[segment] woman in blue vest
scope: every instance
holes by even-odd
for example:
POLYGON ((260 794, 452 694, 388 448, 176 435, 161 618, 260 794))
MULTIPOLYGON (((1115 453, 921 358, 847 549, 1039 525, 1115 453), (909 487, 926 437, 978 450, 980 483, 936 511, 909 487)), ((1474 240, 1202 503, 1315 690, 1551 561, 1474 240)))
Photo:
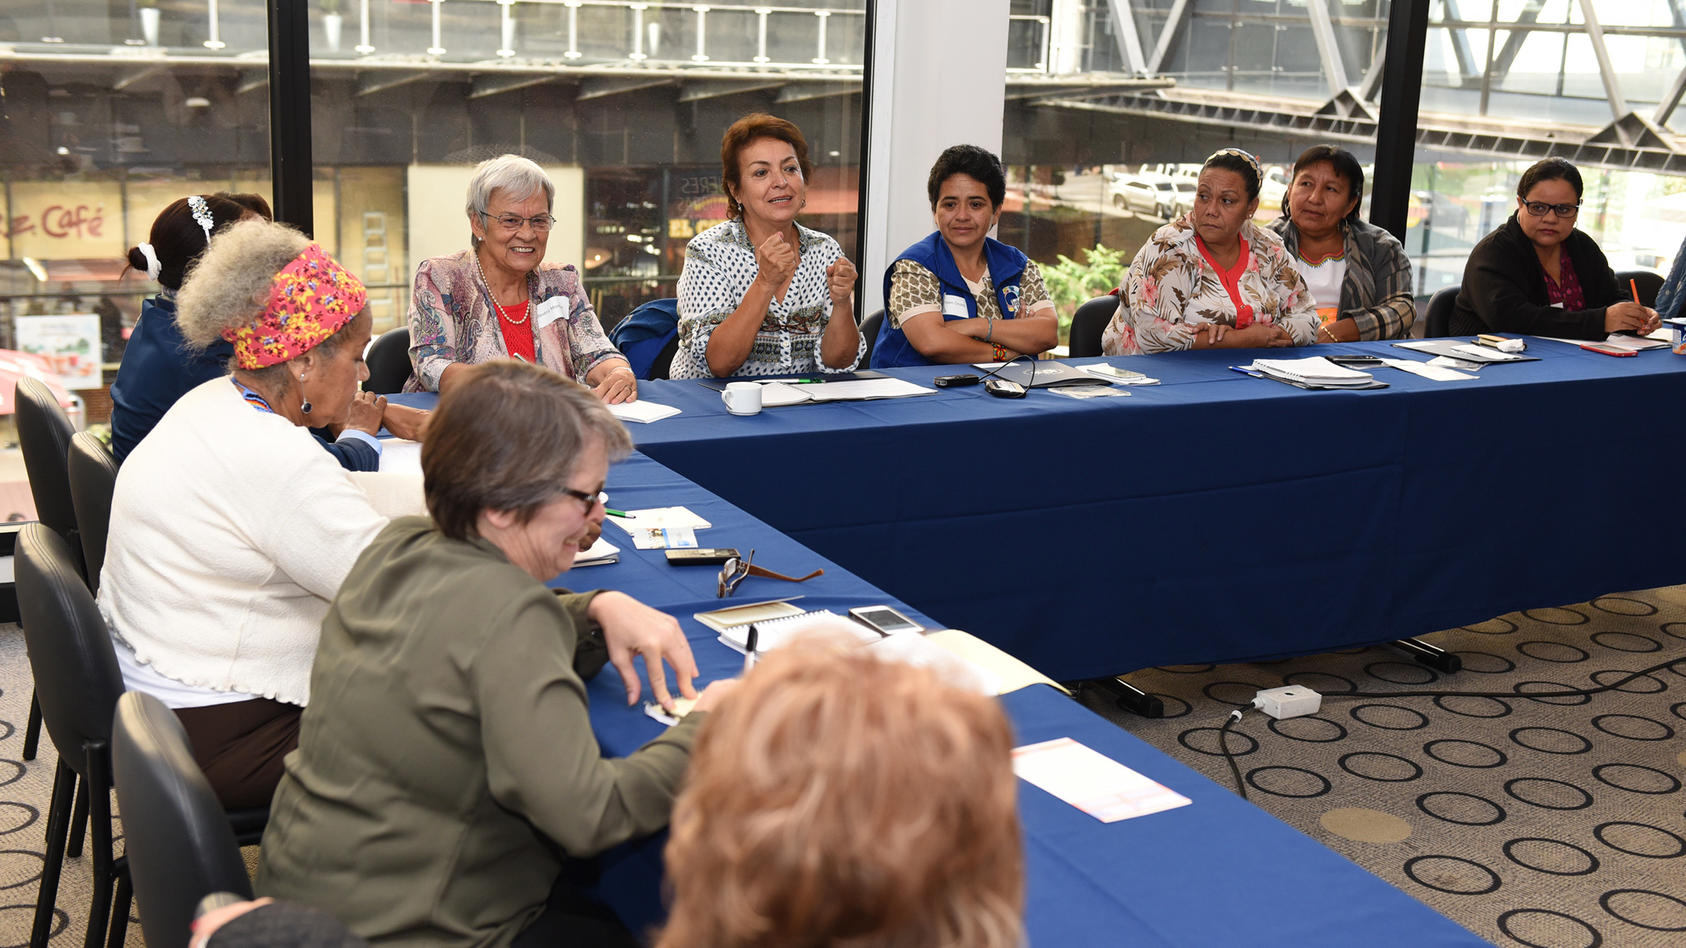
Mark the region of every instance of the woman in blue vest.
POLYGON ((884 274, 885 317, 872 357, 872 367, 1001 361, 1021 354, 1039 354, 1057 345, 1057 317, 1038 267, 1019 250, 986 236, 997 222, 1005 196, 1005 175, 999 158, 979 146, 959 145, 945 149, 931 170, 927 188, 938 230, 905 250, 884 274))

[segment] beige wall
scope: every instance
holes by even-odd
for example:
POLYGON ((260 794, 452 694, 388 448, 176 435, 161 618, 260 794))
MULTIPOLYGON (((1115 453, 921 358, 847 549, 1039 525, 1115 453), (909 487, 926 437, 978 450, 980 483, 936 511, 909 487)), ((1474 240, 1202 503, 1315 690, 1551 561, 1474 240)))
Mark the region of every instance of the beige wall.
MULTIPOLYGON (((408 166, 408 207, 411 274, 423 259, 460 252, 469 246, 469 231, 464 207, 468 183, 474 169, 469 165, 418 165, 408 166)), ((558 219, 550 235, 545 258, 546 262, 581 265, 584 249, 583 168, 576 166, 550 166, 543 168, 557 188, 553 212, 558 219)))

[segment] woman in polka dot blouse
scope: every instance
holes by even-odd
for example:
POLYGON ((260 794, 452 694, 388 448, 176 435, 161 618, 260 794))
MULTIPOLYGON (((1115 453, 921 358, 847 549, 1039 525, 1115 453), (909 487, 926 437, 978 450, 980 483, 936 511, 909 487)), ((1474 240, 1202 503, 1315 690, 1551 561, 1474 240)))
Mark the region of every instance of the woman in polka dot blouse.
POLYGON ((770 115, 752 114, 731 125, 722 140, 722 170, 731 218, 690 240, 678 287, 679 347, 669 374, 674 378, 777 375, 814 372, 845 372, 857 367, 865 344, 853 320, 852 291, 858 272, 833 238, 797 224, 795 218, 806 203, 806 182, 811 171, 805 139, 795 125, 770 115))

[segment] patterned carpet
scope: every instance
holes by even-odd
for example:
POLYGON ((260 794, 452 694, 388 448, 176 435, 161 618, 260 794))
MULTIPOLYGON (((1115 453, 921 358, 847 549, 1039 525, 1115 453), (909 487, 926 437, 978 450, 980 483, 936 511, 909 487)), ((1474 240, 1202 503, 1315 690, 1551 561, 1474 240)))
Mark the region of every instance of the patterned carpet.
POLYGON ((1321 692, 1362 691, 1370 697, 1326 701, 1314 716, 1277 721, 1251 710, 1227 737, 1253 802, 1496 944, 1550 948, 1686 945, 1686 649, 1686 586, 1602 597, 1590 603, 1525 611, 1424 638, 1462 657, 1463 672, 1442 676, 1387 646, 1249 664, 1165 667, 1126 676, 1136 687, 1162 696, 1168 717, 1152 721, 1117 711, 1091 692, 1084 701, 1131 732, 1229 788, 1236 784, 1218 746, 1219 730, 1229 713, 1263 689, 1293 683, 1321 692), (1592 697, 1388 697, 1389 691, 1547 692, 1615 685, 1625 674, 1672 659, 1681 662, 1592 697))
MULTIPOLYGON (((1686 587, 1670 587, 1514 614, 1426 638, 1463 658, 1464 671, 1443 677, 1385 646, 1259 663, 1150 669, 1128 676, 1138 686, 1163 697, 1168 717, 1152 721, 1117 711, 1092 692, 1083 699, 1099 712, 1227 787, 1235 785, 1216 741, 1225 716, 1262 688, 1294 683, 1329 694, 1353 690, 1377 694, 1347 701, 1329 698, 1316 715, 1280 722, 1250 711, 1228 736, 1253 802, 1498 945, 1549 948, 1686 946, 1686 665, 1655 672, 1593 697, 1388 697, 1384 692, 1432 689, 1466 693, 1564 690, 1613 684, 1628 672, 1686 656, 1686 587)), ((21 635, 15 626, 0 626, 0 946, 26 944, 42 860, 45 807, 54 764, 50 741, 27 766, 20 754, 31 681, 21 635)), ((88 859, 69 860, 61 884, 53 944, 79 944, 87 915, 88 859)), ((130 925, 128 945, 142 944, 138 925, 130 925)))

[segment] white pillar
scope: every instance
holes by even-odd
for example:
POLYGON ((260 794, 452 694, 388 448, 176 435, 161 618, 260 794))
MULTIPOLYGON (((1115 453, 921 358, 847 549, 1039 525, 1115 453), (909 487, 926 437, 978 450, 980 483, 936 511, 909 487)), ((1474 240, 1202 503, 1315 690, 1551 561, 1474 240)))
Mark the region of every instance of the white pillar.
POLYGON ((868 315, 883 308, 882 283, 884 269, 902 250, 934 229, 926 187, 930 167, 942 150, 954 144, 976 144, 1000 155, 1005 94, 1009 0, 878 0, 876 11, 868 180, 867 241, 864 260, 858 262, 862 285, 862 314, 868 315))

